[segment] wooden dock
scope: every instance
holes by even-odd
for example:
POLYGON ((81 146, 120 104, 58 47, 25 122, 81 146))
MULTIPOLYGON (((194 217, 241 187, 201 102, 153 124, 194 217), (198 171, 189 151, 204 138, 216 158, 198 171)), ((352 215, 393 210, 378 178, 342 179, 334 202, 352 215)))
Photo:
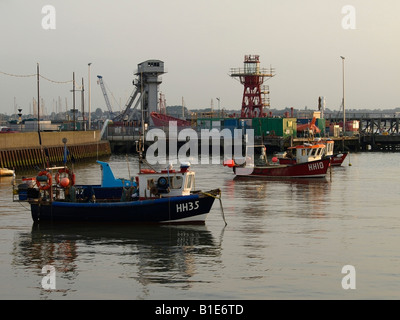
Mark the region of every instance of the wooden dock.
MULTIPOLYGON (((347 112, 346 115, 346 120, 355 120, 359 121, 359 129, 358 133, 360 148, 363 151, 400 151, 400 118, 398 114, 376 113, 369 113, 347 112)), ((343 116, 342 114, 331 115, 331 114, 327 116, 326 121, 337 122, 341 121, 343 116)))

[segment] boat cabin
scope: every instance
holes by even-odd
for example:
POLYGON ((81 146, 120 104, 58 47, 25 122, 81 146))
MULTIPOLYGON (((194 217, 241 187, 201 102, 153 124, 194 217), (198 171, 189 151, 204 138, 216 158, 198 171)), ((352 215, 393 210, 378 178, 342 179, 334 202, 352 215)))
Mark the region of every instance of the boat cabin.
POLYGON ((142 170, 136 178, 136 181, 139 187, 139 198, 166 197, 190 195, 192 188, 194 188, 195 176, 195 172, 191 172, 189 169, 173 170, 166 169, 160 172, 145 170, 147 171, 142 170))
POLYGON ((324 155, 325 155, 326 145, 321 143, 311 144, 305 143, 305 144, 292 147, 288 148, 288 152, 286 156, 287 157, 291 157, 289 156, 295 157, 297 163, 303 163, 312 161, 321 160, 324 155))
POLYGON ((194 189, 195 172, 190 171, 190 163, 182 163, 179 170, 175 170, 171 165, 166 169, 159 171, 152 169, 140 169, 138 176, 127 179, 115 178, 113 173, 107 162, 96 161, 101 165, 102 175, 101 188, 107 188, 116 187, 133 188, 138 189, 138 197, 141 199, 159 197, 167 197, 185 195, 189 195, 193 187, 194 189))

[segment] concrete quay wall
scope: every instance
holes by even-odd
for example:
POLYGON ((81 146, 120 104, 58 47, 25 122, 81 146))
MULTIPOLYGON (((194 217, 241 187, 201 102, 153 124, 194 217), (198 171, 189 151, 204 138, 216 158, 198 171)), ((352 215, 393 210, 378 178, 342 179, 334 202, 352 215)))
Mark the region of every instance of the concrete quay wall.
MULTIPOLYGON (((40 132, 41 139, 43 147, 48 147, 63 146, 62 138, 67 138, 67 146, 72 145, 77 145, 95 143, 100 142, 100 131, 96 130, 92 131, 71 131, 49 132, 40 132)), ((15 133, 8 133, 0 134, 0 150, 31 148, 40 147, 39 136, 38 132, 19 132, 15 133)))
POLYGON ((24 132, 0 134, 0 166, 7 168, 24 168, 28 169, 37 166, 42 167, 47 161, 52 165, 57 165, 62 164, 64 157, 64 147, 63 138, 67 139, 67 147, 69 151, 68 161, 73 156, 76 162, 77 161, 111 154, 110 142, 101 140, 99 131, 65 131, 60 132, 40 132, 41 141, 41 145, 38 132, 24 132))

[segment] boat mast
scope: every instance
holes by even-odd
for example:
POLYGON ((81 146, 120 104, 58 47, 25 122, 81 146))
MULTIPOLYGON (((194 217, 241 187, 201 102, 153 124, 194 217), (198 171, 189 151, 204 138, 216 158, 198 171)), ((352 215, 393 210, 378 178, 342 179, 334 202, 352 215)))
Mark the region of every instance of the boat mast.
POLYGON ((37 104, 38 116, 38 120, 37 124, 38 128, 38 132, 39 142, 41 150, 41 154, 43 163, 43 167, 46 168, 46 163, 44 155, 44 151, 41 138, 40 127, 40 80, 39 63, 37 63, 37 90, 38 100, 37 104))
POLYGON ((39 77, 39 63, 37 63, 37 91, 38 101, 37 105, 38 115, 37 113, 38 119, 38 128, 40 144, 41 144, 40 133, 40 95, 39 82, 40 84, 39 77))
POLYGON ((345 58, 344 56, 340 56, 342 60, 342 81, 343 89, 342 87, 343 92, 342 97, 343 117, 343 129, 342 127, 343 133, 342 146, 344 152, 345 145, 344 138, 345 140, 346 130, 346 125, 345 106, 345 73, 344 75, 345 69, 344 64, 345 58))

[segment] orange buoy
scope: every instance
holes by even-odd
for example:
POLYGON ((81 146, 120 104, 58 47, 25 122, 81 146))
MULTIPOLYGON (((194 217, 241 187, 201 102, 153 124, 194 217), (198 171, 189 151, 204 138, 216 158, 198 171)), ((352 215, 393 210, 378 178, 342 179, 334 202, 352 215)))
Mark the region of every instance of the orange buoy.
POLYGON ((68 177, 65 177, 61 179, 60 184, 61 186, 65 188, 69 186, 70 182, 70 181, 68 177))
POLYGON ((235 161, 232 159, 228 159, 230 160, 226 160, 223 162, 223 166, 227 166, 227 167, 231 168, 235 166, 235 161))
POLYGON ((62 185, 60 186, 66 187, 61 184, 61 181, 65 178, 67 178, 69 183, 68 183, 67 187, 71 182, 71 186, 75 185, 75 175, 72 171, 71 173, 67 168, 61 168, 63 169, 59 169, 55 176, 56 183, 62 185))

